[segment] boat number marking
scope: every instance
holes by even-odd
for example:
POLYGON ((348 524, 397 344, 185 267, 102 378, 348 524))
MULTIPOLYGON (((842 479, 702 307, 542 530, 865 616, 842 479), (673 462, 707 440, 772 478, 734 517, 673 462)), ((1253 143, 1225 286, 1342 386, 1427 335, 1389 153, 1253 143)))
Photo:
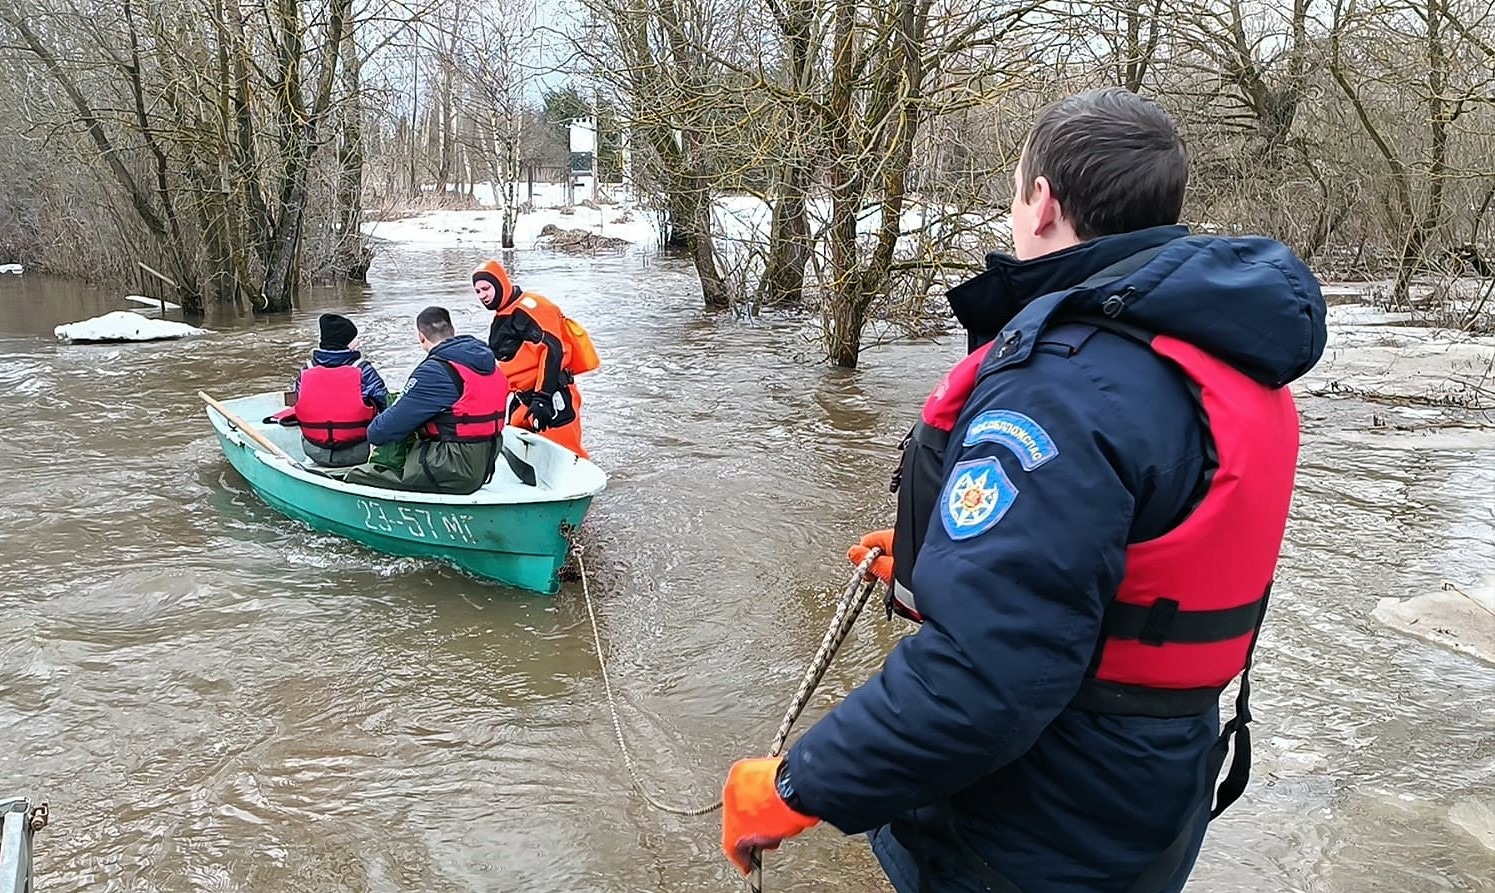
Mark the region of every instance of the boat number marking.
POLYGON ((477 544, 478 540, 471 530, 472 515, 447 514, 434 519, 430 511, 401 505, 397 511, 376 502, 360 499, 359 504, 364 514, 364 524, 366 528, 385 533, 403 533, 418 539, 446 540, 467 544, 477 544))

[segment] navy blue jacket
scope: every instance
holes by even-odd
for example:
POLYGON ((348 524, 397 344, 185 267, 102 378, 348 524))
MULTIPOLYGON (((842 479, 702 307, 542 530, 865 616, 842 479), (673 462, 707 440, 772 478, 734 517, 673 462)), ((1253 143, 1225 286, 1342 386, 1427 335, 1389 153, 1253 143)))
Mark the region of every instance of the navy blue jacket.
POLYGON ((485 343, 469 335, 458 335, 434 346, 423 361, 413 370, 399 399, 370 423, 368 430, 368 441, 375 446, 403 440, 438 413, 451 408, 461 396, 449 372, 438 360, 443 359, 464 365, 482 374, 490 374, 497 368, 495 356, 485 343))
MULTIPOLYGON (((1054 341, 1054 323, 1075 314, 1097 315, 1108 296, 1126 295, 1119 322, 1189 341, 1265 384, 1285 385, 1311 368, 1325 348, 1324 302, 1313 274, 1284 246, 1268 239, 1189 236, 1181 226, 1101 238, 1025 264, 995 255, 986 272, 949 295, 974 344, 1000 336, 1005 349, 989 351, 983 369, 1005 369, 980 379, 952 431, 944 462, 944 488, 915 563, 913 590, 925 622, 893 649, 880 671, 804 734, 787 753, 787 770, 801 809, 851 834, 886 825, 902 846, 939 867, 926 869, 935 890, 984 890, 947 832, 953 826, 982 859, 1022 889, 1036 893, 1125 891, 1206 804, 1212 789, 1201 767, 1218 733, 1218 711, 1185 720, 1099 715, 1069 708, 1097 646, 1103 611, 1122 578, 1126 546, 1163 534, 1187 513, 1206 466, 1207 438, 1182 374, 1138 341, 1098 330, 1079 347, 1054 341), (987 439, 963 446, 971 419, 990 409, 1027 415, 1052 442, 1053 457, 1028 471, 1011 448, 987 439), (995 460, 1010 483, 993 512, 962 515, 946 501, 957 464, 995 460), (1159 245, 1163 250, 1136 271, 1104 287, 1073 288, 1118 260, 1159 245)), ((1195 839, 1183 874, 1198 852, 1195 839)))
MULTIPOLYGON (((389 405, 389 395, 386 384, 371 363, 365 363, 361 368, 361 392, 363 397, 370 402, 381 412, 389 405)), ((312 364, 316 366, 329 367, 338 367, 352 364, 361 359, 361 352, 355 349, 335 350, 325 350, 317 347, 312 353, 312 364)), ((299 371, 291 389, 299 393, 301 376, 299 371)))

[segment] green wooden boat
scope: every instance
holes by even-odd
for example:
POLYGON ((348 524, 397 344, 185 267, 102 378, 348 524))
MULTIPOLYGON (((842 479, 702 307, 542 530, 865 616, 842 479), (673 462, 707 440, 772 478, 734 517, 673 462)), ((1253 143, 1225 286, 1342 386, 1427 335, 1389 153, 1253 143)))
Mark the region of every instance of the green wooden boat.
POLYGON ((559 575, 572 539, 594 497, 606 488, 606 474, 593 463, 532 432, 506 427, 502 435, 505 448, 534 471, 535 484, 525 484, 502 458, 491 482, 471 496, 415 493, 348 484, 314 470, 302 449, 299 429, 261 421, 283 408, 283 394, 275 392, 217 402, 201 394, 225 457, 259 497, 275 509, 320 531, 336 534, 387 554, 443 560, 476 576, 521 589, 552 595, 559 589, 559 575), (284 455, 267 448, 266 440, 284 455))

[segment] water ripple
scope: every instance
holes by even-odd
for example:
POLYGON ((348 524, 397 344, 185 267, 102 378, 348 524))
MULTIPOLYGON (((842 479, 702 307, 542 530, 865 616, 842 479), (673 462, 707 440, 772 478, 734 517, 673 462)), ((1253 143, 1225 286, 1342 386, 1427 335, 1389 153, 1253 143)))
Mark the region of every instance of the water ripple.
MULTIPOLYGON (((215 336, 172 345, 55 346, 29 321, 0 328, 0 409, 8 420, 0 524, 0 771, 17 790, 50 800, 55 824, 39 838, 38 869, 48 891, 701 890, 733 882, 716 849, 716 820, 656 815, 632 795, 616 749, 579 584, 552 599, 498 590, 431 562, 386 557, 287 520, 261 503, 219 454, 194 393, 282 389, 313 343, 316 313, 329 308, 356 318, 366 352, 396 387, 420 357, 409 320, 426 303, 447 302, 460 330, 482 333, 486 315, 466 293, 469 251, 384 252, 367 291, 311 291, 289 319, 210 319, 215 336)), ((764 748, 845 582, 844 547, 867 529, 892 522, 887 480, 921 399, 963 348, 958 339, 875 348, 854 374, 806 362, 805 321, 786 314, 748 323, 702 313, 688 266, 640 255, 584 261, 538 252, 515 256, 515 278, 563 301, 603 348, 604 367, 585 381, 588 443, 612 480, 582 530, 622 720, 651 792, 674 802, 710 802, 731 759, 764 748)), ((1256 670, 1257 764, 1251 791, 1212 830, 1194 886, 1213 891, 1491 890, 1492 857, 1447 818, 1454 803, 1495 793, 1495 669, 1390 633, 1369 618, 1376 600, 1476 582, 1495 569, 1492 445, 1472 437, 1375 434, 1357 404, 1308 399, 1299 492, 1256 670)), ((862 842, 817 830, 772 858, 768 878, 775 890, 885 890, 862 842)), ((904 628, 868 618, 852 635, 805 716, 808 723, 874 672, 904 628)), ((65 312, 94 313, 76 296, 57 298, 65 312)))

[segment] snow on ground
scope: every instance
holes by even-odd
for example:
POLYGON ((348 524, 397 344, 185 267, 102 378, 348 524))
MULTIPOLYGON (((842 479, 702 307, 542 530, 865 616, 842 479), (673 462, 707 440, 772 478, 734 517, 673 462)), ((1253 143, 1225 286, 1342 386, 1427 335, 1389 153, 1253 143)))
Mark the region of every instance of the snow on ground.
MULTIPOLYGON (((564 185, 536 183, 533 210, 519 213, 515 223, 515 242, 518 249, 533 248, 543 244, 540 234, 545 225, 552 224, 562 229, 580 229, 622 239, 639 246, 652 247, 658 243, 658 225, 655 213, 636 206, 627 192, 613 187, 604 187, 603 198, 617 198, 617 204, 602 204, 596 209, 582 205, 566 206, 564 185)), ((501 250, 502 212, 496 205, 492 184, 480 184, 475 190, 476 199, 487 207, 480 210, 446 210, 423 213, 401 219, 366 222, 362 227, 364 234, 380 239, 412 246, 443 247, 477 245, 490 252, 501 250)), ((527 202, 527 189, 522 183, 516 192, 516 201, 527 202)), ((590 198, 590 189, 578 189, 576 199, 580 201, 590 198)))
POLYGON ((76 343, 168 340, 209 333, 208 330, 181 323, 149 318, 130 311, 115 311, 80 322, 58 325, 54 330, 55 336, 61 341, 68 341, 76 343))
POLYGON ((23 266, 20 264, 4 264, 0 266, 0 274, 12 274, 19 275, 23 274, 23 266))
MULTIPOLYGON (((958 208, 930 203, 911 195, 906 198, 899 219, 899 237, 895 251, 903 256, 927 254, 935 242, 945 237, 979 251, 1010 247, 1010 216, 997 210, 987 214, 964 212, 958 208)), ((730 195, 717 198, 713 207, 713 222, 719 238, 729 246, 735 243, 751 246, 767 244, 772 216, 771 207, 759 197, 748 195, 730 195)), ((861 238, 875 237, 882 224, 882 210, 879 205, 870 204, 857 215, 856 230, 861 238)), ((824 197, 814 197, 805 202, 812 232, 823 232, 829 220, 831 209, 830 200, 824 197)))
MULTIPOLYGON (((567 205, 564 184, 535 184, 533 209, 517 214, 515 226, 516 248, 533 248, 545 244, 541 232, 548 223, 562 229, 580 229, 628 241, 635 246, 652 249, 660 242, 660 223, 657 211, 641 206, 631 190, 615 186, 603 186, 602 199, 614 202, 592 208, 581 204, 567 205)), ((363 232, 373 237, 407 245, 428 246, 489 246, 496 252, 501 238, 502 214, 493 184, 480 184, 474 188, 474 197, 486 207, 480 210, 445 210, 422 213, 401 219, 365 222, 363 232)), ((900 218, 900 253, 923 253, 928 243, 949 229, 995 248, 1010 240, 1010 226, 1005 212, 979 215, 909 199, 900 218)), ((755 247, 766 243, 771 219, 770 206, 754 195, 722 195, 713 203, 712 224, 728 269, 760 260, 755 247)), ((826 199, 811 199, 806 208, 813 229, 823 229, 831 208, 826 199)), ((881 224, 881 215, 875 205, 858 216, 857 229, 861 236, 872 236, 881 224)), ((522 183, 516 191, 517 202, 528 203, 528 189, 522 183)), ((578 202, 591 198, 590 188, 581 187, 574 194, 578 202)))

